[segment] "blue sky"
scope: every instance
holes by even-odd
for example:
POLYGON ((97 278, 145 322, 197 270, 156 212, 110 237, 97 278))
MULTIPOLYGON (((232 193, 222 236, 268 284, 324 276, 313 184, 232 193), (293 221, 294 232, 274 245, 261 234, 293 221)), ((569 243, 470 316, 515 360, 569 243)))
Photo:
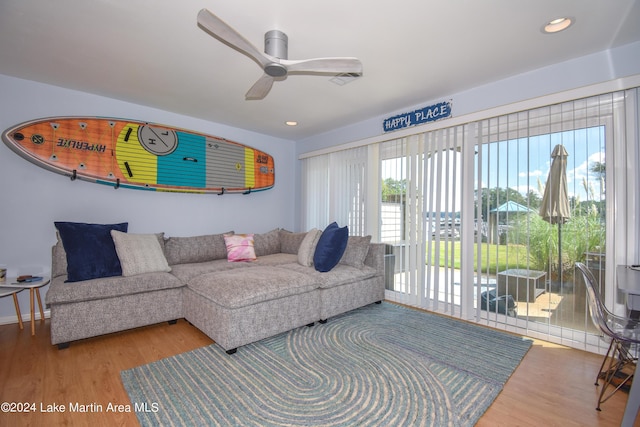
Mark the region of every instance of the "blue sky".
POLYGON ((604 196, 598 176, 589 170, 595 162, 605 162, 605 130, 603 125, 591 128, 560 132, 487 144, 483 148, 482 156, 483 170, 488 172, 483 173, 483 186, 510 188, 515 189, 525 196, 530 190, 540 194, 539 184, 544 188, 552 161, 551 153, 557 144, 563 144, 569 155, 567 162, 567 176, 569 195, 579 197, 582 201, 587 200, 587 193, 584 187, 585 180, 593 190, 595 200, 600 200, 604 196))

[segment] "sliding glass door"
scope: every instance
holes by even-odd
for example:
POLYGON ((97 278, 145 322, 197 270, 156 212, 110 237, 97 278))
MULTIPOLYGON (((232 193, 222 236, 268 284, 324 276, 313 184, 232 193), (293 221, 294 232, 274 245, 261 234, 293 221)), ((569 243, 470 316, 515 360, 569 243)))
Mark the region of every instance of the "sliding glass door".
POLYGON ((611 127, 612 100, 595 98, 557 105, 483 121, 478 124, 478 153, 476 167, 478 173, 475 186, 478 220, 486 224, 487 233, 477 245, 485 260, 477 264, 477 270, 484 279, 495 282, 495 297, 514 307, 513 313, 502 319, 500 307, 486 315, 487 324, 502 322, 525 328, 531 334, 562 341, 584 341, 586 332, 595 332, 588 315, 584 285, 575 274, 575 262, 586 262, 599 280, 601 295, 606 296, 605 276, 606 268, 606 160, 607 132, 611 127), (550 221, 539 213, 544 192, 566 195, 560 189, 561 183, 550 174, 555 149, 567 154, 566 173, 568 210, 558 219, 550 221))
POLYGON ((459 127, 380 144, 380 156, 382 188, 381 217, 381 240, 393 247, 395 259, 395 281, 392 287, 401 302, 447 312, 457 312, 461 302, 459 270, 460 253, 462 178, 461 148, 464 137, 464 127, 459 127))
POLYGON ((620 93, 580 100, 499 117, 380 144, 382 180, 382 214, 381 237, 394 247, 396 273, 392 299, 538 337, 567 344, 584 343, 595 332, 588 315, 584 285, 575 274, 574 264, 578 261, 586 263, 598 280, 601 294, 611 307, 620 304, 611 274, 607 274, 607 208, 612 202, 607 196, 607 146, 617 138, 619 147, 624 130, 616 127, 616 115, 624 111, 624 95, 620 93), (560 221, 547 222, 539 213, 546 186, 559 185, 549 178, 553 150, 560 146, 568 153, 566 171, 568 211, 560 221))
POLYGON ((303 159, 304 227, 322 227, 332 219, 350 225, 351 234, 372 234, 388 245, 387 266, 391 271, 386 284, 388 299, 539 338, 600 352, 602 345, 588 317, 584 286, 575 273, 574 262, 585 262, 597 278, 600 292, 611 311, 624 311, 624 301, 616 291, 614 270, 617 264, 638 262, 638 239, 633 236, 639 227, 635 222, 638 148, 626 140, 636 140, 634 123, 638 123, 638 98, 636 89, 582 99, 422 133, 358 148, 303 159), (567 210, 561 219, 551 221, 539 213, 545 189, 555 191, 558 183, 550 178, 553 151, 566 153, 567 210))

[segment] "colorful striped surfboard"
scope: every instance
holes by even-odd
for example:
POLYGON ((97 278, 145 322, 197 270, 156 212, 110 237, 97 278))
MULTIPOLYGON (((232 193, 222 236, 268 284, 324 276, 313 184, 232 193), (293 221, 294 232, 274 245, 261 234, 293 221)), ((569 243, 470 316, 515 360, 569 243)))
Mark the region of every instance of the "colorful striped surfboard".
POLYGON ((50 117, 22 123, 5 131, 2 135, 3 141, 16 153, 33 163, 46 169, 69 177, 119 187, 149 190, 200 193, 248 193, 272 188, 275 182, 274 161, 272 156, 248 146, 224 139, 187 130, 150 123, 124 119, 93 117, 50 117))

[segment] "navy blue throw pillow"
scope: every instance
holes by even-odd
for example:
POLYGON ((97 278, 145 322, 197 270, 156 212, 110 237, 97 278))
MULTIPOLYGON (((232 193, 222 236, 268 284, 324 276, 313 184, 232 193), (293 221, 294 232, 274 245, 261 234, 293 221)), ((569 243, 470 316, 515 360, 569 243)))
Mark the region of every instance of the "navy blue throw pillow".
POLYGON ((340 228, 336 222, 331 223, 333 224, 328 225, 322 233, 317 244, 313 259, 315 269, 320 272, 328 272, 336 266, 345 252, 348 240, 348 226, 340 228))
POLYGON ((67 259, 67 282, 74 282, 104 277, 121 276, 122 272, 121 266, 110 231, 115 230, 127 233, 128 223, 112 224, 93 224, 66 222, 54 222, 66 253, 67 259))

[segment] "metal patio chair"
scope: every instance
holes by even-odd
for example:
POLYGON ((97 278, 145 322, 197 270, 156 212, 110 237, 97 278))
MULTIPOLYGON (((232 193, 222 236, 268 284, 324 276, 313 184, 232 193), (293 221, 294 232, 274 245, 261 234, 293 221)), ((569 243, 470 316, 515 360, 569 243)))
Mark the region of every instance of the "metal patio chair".
POLYGON ((603 378, 603 385, 598 400, 597 411, 601 410, 600 405, 605 402, 617 391, 625 385, 630 385, 630 380, 633 378, 637 359, 633 353, 637 344, 640 344, 640 324, 638 320, 615 315, 608 310, 601 299, 596 289, 596 280, 592 273, 584 264, 578 262, 574 265, 582 274, 586 288, 590 315, 594 324, 602 334, 610 340, 610 345, 601 365, 594 385, 599 386, 599 380, 603 378), (604 394, 609 387, 615 387, 610 393, 604 394), (625 371, 629 367, 633 368, 625 371), (616 380, 617 384, 612 383, 616 380))

